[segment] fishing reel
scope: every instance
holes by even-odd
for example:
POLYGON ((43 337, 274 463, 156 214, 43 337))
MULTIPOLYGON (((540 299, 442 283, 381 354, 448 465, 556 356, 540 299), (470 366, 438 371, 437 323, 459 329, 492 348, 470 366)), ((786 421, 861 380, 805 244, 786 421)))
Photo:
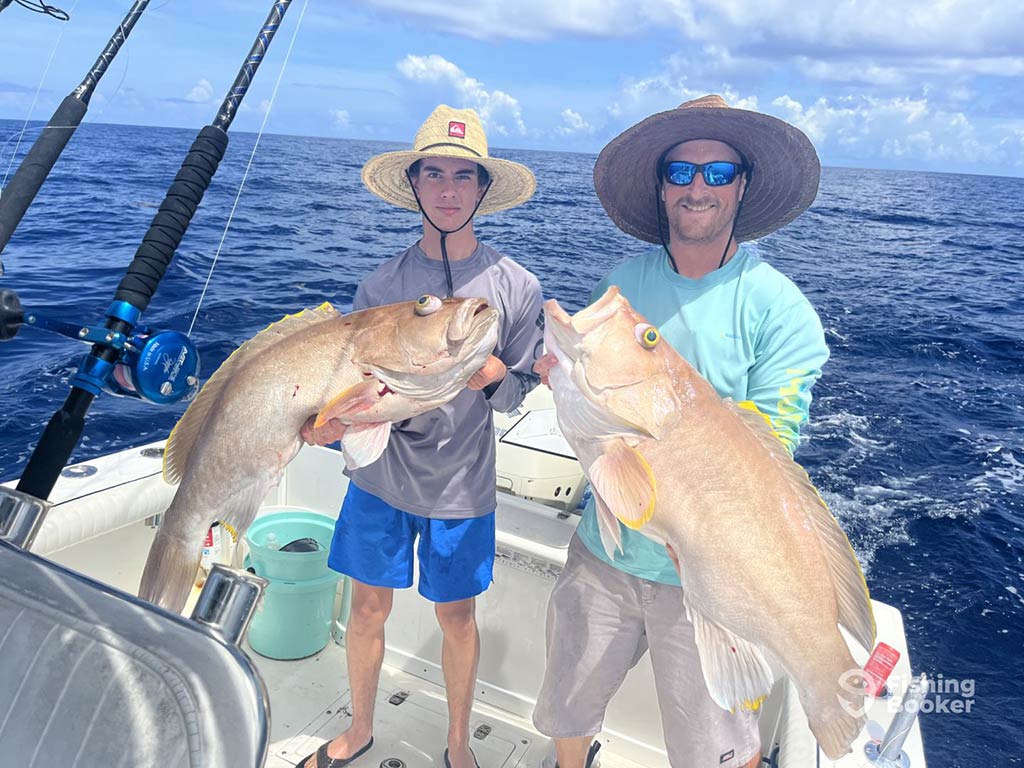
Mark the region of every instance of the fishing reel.
POLYGON ((134 329, 124 346, 122 356, 114 366, 103 390, 111 394, 138 398, 160 405, 169 404, 194 397, 198 389, 199 355, 194 343, 184 334, 174 331, 157 331, 144 327, 134 329))
POLYGON ((176 331, 161 331, 142 326, 133 326, 140 313, 128 303, 115 301, 108 310, 108 317, 124 321, 133 327, 128 335, 103 326, 78 326, 44 317, 38 313, 25 310, 13 291, 1 290, 0 295, 0 342, 12 339, 23 325, 49 331, 87 343, 109 347, 117 353, 112 363, 91 354, 86 355, 74 377, 73 385, 98 395, 101 390, 117 396, 132 397, 160 405, 165 405, 192 398, 198 390, 199 355, 196 346, 186 335, 176 331))

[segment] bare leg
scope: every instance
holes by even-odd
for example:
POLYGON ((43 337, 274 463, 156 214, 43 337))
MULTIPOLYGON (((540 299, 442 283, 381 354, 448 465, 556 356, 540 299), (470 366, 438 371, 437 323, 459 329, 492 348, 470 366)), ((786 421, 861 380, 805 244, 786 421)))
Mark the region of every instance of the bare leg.
MULTIPOLYGON (((384 625, 392 607, 393 589, 370 586, 352 579, 353 592, 350 617, 345 638, 348 673, 352 695, 352 721, 348 729, 328 745, 328 756, 335 760, 349 757, 367 744, 372 735, 373 713, 384 652, 384 625)), ((315 756, 305 763, 304 768, 315 768, 315 756)))
POLYGON ((760 754, 756 754, 743 768, 756 768, 762 763, 762 758, 760 754))
POLYGON ((558 768, 585 768, 586 760, 590 747, 594 740, 596 735, 559 739, 555 739, 558 768))
POLYGON ((449 758, 452 768, 474 768, 475 762, 469 750, 469 724, 474 694, 480 647, 479 636, 475 619, 475 597, 464 600, 435 604, 435 611, 443 634, 442 657, 442 667, 445 680, 449 714, 449 726, 447 743, 449 758))

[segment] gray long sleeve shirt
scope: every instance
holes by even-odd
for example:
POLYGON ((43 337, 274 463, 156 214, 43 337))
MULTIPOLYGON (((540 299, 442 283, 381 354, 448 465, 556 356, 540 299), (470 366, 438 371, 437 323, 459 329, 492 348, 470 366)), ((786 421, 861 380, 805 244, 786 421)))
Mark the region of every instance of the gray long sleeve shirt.
MULTIPOLYGON (((481 391, 464 390, 446 405, 393 425, 389 444, 380 458, 371 465, 345 473, 359 488, 375 495, 396 508, 421 516, 442 519, 470 518, 488 514, 496 508, 495 452, 492 411, 506 412, 515 409, 539 380, 531 368, 543 347, 542 295, 536 276, 488 246, 480 244, 469 258, 450 262, 455 296, 485 298, 500 314, 499 338, 494 353, 508 368, 504 380, 481 391)), ((358 286, 352 310, 416 299, 427 293, 442 297, 447 293, 443 262, 429 258, 417 244, 382 264, 358 286)))

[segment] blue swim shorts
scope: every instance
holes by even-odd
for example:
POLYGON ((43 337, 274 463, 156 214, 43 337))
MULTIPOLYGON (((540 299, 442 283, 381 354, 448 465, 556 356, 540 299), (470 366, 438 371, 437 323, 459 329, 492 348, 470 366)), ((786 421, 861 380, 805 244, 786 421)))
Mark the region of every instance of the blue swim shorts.
POLYGON ((481 594, 492 582, 495 551, 495 513, 464 519, 434 519, 401 511, 350 482, 335 529, 328 561, 331 568, 360 582, 377 587, 406 588, 413 584, 413 547, 418 535, 419 593, 433 602, 448 602, 466 599, 481 594))

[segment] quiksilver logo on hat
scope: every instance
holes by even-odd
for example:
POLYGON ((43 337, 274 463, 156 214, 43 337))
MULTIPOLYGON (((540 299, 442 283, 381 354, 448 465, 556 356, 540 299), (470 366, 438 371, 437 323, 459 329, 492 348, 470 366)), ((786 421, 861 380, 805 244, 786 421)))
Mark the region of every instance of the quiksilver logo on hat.
POLYGON ((448 128, 448 137, 465 138, 466 130, 466 126, 464 122, 450 121, 448 128))

